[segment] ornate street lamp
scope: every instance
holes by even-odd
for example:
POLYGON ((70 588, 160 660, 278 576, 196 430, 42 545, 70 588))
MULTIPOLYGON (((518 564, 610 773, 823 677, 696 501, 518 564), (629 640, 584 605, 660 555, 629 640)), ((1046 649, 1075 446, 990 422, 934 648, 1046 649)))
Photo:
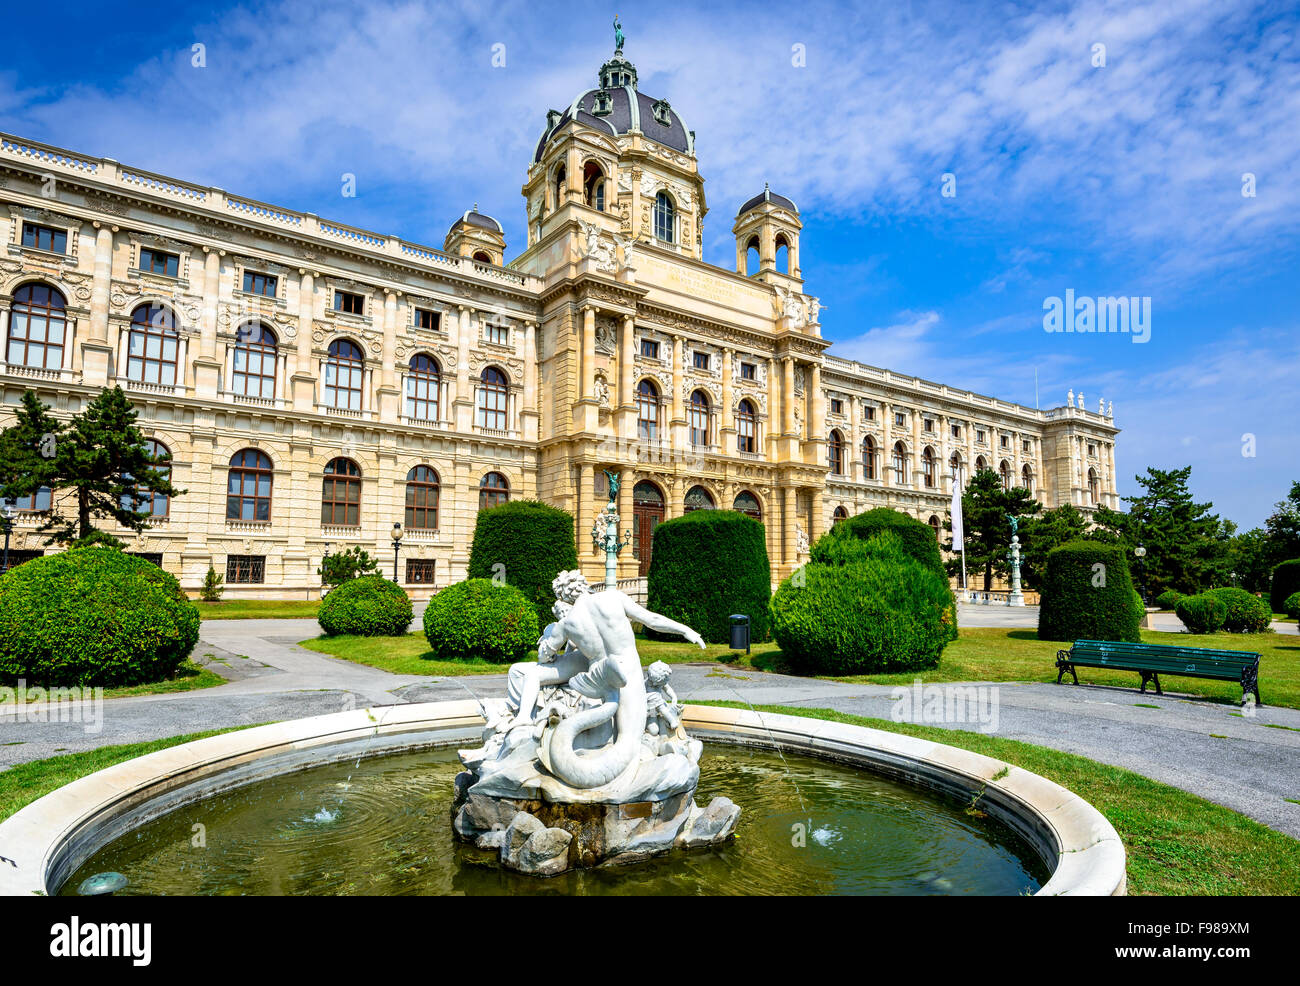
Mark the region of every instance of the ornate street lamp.
POLYGON ((5 502, 0 513, 0 525, 3 529, 4 537, 3 564, 0 568, 0 575, 9 570, 9 556, 10 536, 13 528, 14 516, 16 512, 11 502, 5 502))
POLYGON ((1134 554, 1137 559, 1139 572, 1140 592, 1144 606, 1147 604, 1147 594, 1146 589, 1144 560, 1147 553, 1145 547, 1139 544, 1134 550, 1134 554))
POLYGON ((617 587, 617 559, 623 547, 631 542, 633 532, 629 529, 620 536, 618 515, 616 501, 621 484, 617 475, 607 470, 603 471, 608 481, 608 503, 595 518, 591 534, 594 548, 605 552, 605 588, 612 589, 617 587))
POLYGON ((394 555, 393 581, 399 584, 398 571, 398 554, 403 533, 402 524, 395 521, 391 533, 394 555))

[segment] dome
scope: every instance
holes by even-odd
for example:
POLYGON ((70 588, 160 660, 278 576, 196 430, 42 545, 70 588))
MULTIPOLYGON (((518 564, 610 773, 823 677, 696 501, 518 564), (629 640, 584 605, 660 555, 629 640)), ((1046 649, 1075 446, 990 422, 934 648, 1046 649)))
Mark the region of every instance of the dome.
POLYGON ((574 119, 586 126, 616 137, 638 129, 646 139, 685 154, 694 154, 694 136, 677 112, 664 99, 655 99, 638 91, 635 67, 618 52, 602 66, 599 73, 600 87, 581 92, 562 113, 551 111, 548 115, 548 124, 537 144, 534 160, 539 161, 552 134, 574 119))
POLYGON ((497 220, 478 211, 476 206, 472 209, 466 211, 461 218, 452 224, 449 233, 453 231, 462 223, 491 231, 504 236, 503 228, 497 220))
POLYGON ((737 215, 742 215, 766 202, 781 208, 787 209, 797 214, 799 210, 795 203, 790 199, 770 191, 766 183, 764 191, 745 202, 740 208, 737 215))

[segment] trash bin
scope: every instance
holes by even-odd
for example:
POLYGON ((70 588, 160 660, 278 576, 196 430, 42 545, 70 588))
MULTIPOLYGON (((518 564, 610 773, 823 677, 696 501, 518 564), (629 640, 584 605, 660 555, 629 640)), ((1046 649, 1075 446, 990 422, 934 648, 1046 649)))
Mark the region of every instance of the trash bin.
POLYGON ((730 649, 735 650, 744 650, 747 654, 750 653, 750 617, 745 614, 731 614, 730 619, 730 649))

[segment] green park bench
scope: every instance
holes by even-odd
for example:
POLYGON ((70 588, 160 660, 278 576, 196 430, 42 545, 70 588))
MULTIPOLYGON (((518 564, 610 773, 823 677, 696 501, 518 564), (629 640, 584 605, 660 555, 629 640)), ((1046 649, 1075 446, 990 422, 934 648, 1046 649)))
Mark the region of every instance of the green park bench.
POLYGON ((1159 674, 1241 682, 1243 705, 1247 694, 1253 693, 1257 704, 1262 705, 1258 685, 1259 653, 1112 641, 1077 640, 1070 649, 1057 651, 1058 685, 1067 671, 1073 676, 1074 684, 1078 684, 1077 667, 1106 668, 1138 672, 1142 677, 1141 692, 1145 693, 1148 682, 1154 683, 1157 694, 1163 695, 1159 679, 1159 674))

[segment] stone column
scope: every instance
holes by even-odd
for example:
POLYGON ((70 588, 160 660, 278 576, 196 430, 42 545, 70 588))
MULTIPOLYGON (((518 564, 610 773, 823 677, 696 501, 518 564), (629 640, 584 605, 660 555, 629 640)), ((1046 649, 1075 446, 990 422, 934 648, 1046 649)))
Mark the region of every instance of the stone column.
POLYGON ((540 409, 538 405, 537 324, 533 322, 526 322, 524 328, 524 367, 523 398, 524 406, 521 412, 523 439, 536 442, 539 430, 540 409))
MULTIPOLYGON (((632 469, 626 467, 620 471, 620 487, 616 506, 620 520, 620 537, 625 532, 631 530, 634 521, 633 514, 632 497, 635 475, 632 469)), ((639 564, 632 554, 630 542, 622 550, 619 557, 619 578, 631 578, 636 576, 639 564)))
POLYGON ((400 409, 400 393, 396 365, 397 306, 398 292, 389 290, 385 292, 380 383, 376 391, 376 403, 381 421, 397 422, 400 409))
POLYGON ((782 562, 787 568, 787 574, 797 563, 797 536, 795 530, 796 519, 795 514, 795 491, 789 487, 784 487, 780 489, 781 512, 782 547, 781 555, 782 562))
POLYGON ((458 317, 456 326, 457 365, 455 374, 456 390, 453 400, 453 411, 451 419, 457 429, 463 433, 468 433, 472 430, 474 417, 474 387, 470 376, 469 357, 473 329, 471 323, 472 311, 469 306, 461 305, 458 309, 458 317))
POLYGON ((892 468, 893 454, 893 405, 883 401, 880 405, 881 412, 882 444, 880 451, 879 473, 882 483, 886 488, 895 486, 895 476, 892 468))
POLYGON ((619 388, 619 407, 624 410, 635 409, 634 377, 635 359, 635 324, 634 319, 631 315, 623 317, 620 345, 619 388))
POLYGON ((913 409, 911 416, 911 472, 912 488, 918 490, 925 490, 924 486, 921 453, 922 453, 921 428, 923 413, 920 409, 913 409))
POLYGON ((579 464, 574 509, 576 544, 580 568, 585 570, 584 561, 593 556, 593 543, 591 539, 591 530, 596 510, 591 498, 593 467, 587 464, 579 464))
POLYGON ((847 441, 849 446, 847 454, 850 465, 849 476, 856 483, 862 482, 864 470, 861 451, 862 429, 860 416, 861 412, 860 399, 855 395, 848 395, 848 413, 849 423, 847 441))
POLYGON ((825 448, 827 439, 825 423, 825 399, 821 384, 821 365, 815 362, 810 365, 808 384, 809 391, 808 432, 807 440, 810 444, 806 460, 819 467, 826 463, 825 448))
POLYGON ((783 436, 796 436, 795 407, 794 360, 790 355, 782 358, 783 368, 783 390, 782 399, 783 421, 783 436))
POLYGON ((768 460, 773 461, 778 457, 775 443, 781 429, 779 414, 779 389, 776 368, 776 360, 768 356, 766 363, 768 398, 766 419, 763 423, 764 430, 760 437, 766 448, 768 460))
POLYGON ((296 371, 291 379, 293 404, 296 411, 314 411, 317 371, 312 352, 315 304, 313 271, 300 269, 299 308, 296 362, 296 371))
POLYGON ((682 395, 684 379, 682 338, 674 335, 673 339, 672 362, 672 369, 673 391, 671 397, 671 425, 674 431, 673 441, 676 445, 679 441, 676 431, 684 422, 683 400, 682 395))
MULTIPOLYGON (((198 344, 198 351, 190 363, 187 375, 191 374, 195 396, 211 398, 216 397, 220 381, 220 362, 216 356, 220 286, 221 252, 204 246, 204 268, 202 276, 203 303, 201 308, 198 344)), ((226 380, 225 387, 229 390, 230 383, 226 380)))
POLYGON ((593 306, 583 306, 582 313, 583 317, 582 340, 582 384, 581 395, 583 399, 594 399, 595 365, 595 325, 596 311, 593 306))
POLYGON ((88 385, 103 387, 109 383, 110 372, 124 373, 124 367, 112 367, 115 340, 110 338, 110 302, 115 228, 95 223, 96 235, 89 331, 80 345, 81 354, 82 382, 88 385))
POLYGON ((733 403, 733 350, 724 348, 722 358, 722 405, 719 415, 718 445, 724 453, 734 454, 736 447, 735 436, 736 432, 735 419, 732 409, 733 403))

